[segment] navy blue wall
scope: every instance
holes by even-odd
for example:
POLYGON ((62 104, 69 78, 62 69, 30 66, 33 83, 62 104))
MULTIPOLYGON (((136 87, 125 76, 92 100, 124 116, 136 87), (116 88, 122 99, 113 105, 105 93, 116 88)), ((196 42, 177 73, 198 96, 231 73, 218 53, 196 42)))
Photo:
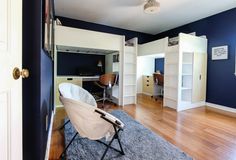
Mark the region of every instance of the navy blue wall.
POLYGON ((207 102, 213 103, 226 106, 233 108, 236 108, 236 100, 235 96, 236 90, 236 78, 234 74, 235 57, 236 39, 236 8, 233 9, 192 23, 188 24, 166 32, 156 35, 156 39, 162 38, 168 36, 170 37, 177 36, 179 32, 188 33, 195 32, 199 35, 206 35, 208 40, 208 65, 207 88, 207 102), (212 47, 220 46, 223 45, 229 45, 229 59, 227 60, 211 61, 211 51, 212 47))
POLYGON ((155 71, 159 70, 163 75, 164 73, 164 58, 156 58, 155 61, 155 71))
POLYGON ((46 131, 46 115, 49 115, 49 121, 50 119, 52 103, 51 99, 52 79, 52 71, 53 71, 51 59, 48 57, 42 49, 42 0, 23 0, 23 68, 29 69, 30 73, 29 78, 23 80, 23 160, 43 160, 45 155, 47 139, 48 131, 46 131))
POLYGON ((76 53, 70 53, 58 52, 57 63, 57 69, 58 75, 79 75, 79 73, 83 74, 100 75, 105 73, 105 56, 103 55, 82 54, 76 53), (103 72, 101 72, 101 67, 100 69, 97 65, 99 60, 101 60, 103 65, 103 72))
POLYGON ((45 154, 47 142, 49 127, 50 127, 50 123, 53 107, 53 63, 51 59, 46 52, 45 53, 43 49, 41 52, 41 64, 40 85, 40 111, 39 115, 40 125, 40 133, 38 136, 39 139, 40 137, 41 147, 41 158, 42 156, 42 159, 45 154))
POLYGON ((90 30, 95 31, 97 31, 109 33, 121 35, 125 35, 127 40, 131 39, 135 37, 138 37, 138 43, 140 44, 148 42, 153 40, 154 38, 154 36, 150 34, 140 33, 142 32, 137 32, 129 30, 122 29, 99 24, 87 22, 79 20, 72 19, 64 17, 57 16, 59 17, 56 18, 59 18, 63 26, 65 26, 77 28, 90 30))

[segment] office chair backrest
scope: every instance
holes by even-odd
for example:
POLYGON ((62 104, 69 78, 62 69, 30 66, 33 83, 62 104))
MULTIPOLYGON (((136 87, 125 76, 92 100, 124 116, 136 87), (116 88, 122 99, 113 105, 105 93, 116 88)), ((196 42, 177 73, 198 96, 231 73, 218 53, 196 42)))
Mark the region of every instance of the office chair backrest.
POLYGON ((153 74, 154 82, 154 83, 159 85, 162 86, 164 85, 164 76, 160 74, 153 74))
POLYGON ((119 72, 113 72, 114 75, 115 73, 115 77, 114 86, 115 84, 118 85, 119 83, 119 72))
POLYGON ((74 100, 78 100, 83 101, 83 102, 91 105, 97 107, 97 105, 96 101, 92 95, 87 91, 81 87, 77 85, 69 83, 61 83, 59 86, 59 91, 62 96, 63 94, 63 97, 72 99, 74 100))
POLYGON ((111 87, 112 86, 114 85, 116 77, 116 74, 110 73, 106 73, 108 74, 104 74, 100 76, 99 81, 102 85, 111 87))

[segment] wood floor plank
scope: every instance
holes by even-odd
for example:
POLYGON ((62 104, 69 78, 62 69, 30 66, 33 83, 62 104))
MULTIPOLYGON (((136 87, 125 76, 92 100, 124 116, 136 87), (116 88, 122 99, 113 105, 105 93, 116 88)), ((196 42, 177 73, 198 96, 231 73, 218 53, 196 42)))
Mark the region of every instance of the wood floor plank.
MULTIPOLYGON (((136 120, 174 145, 175 145, 197 160, 236 160, 236 118, 229 117, 215 112, 211 110, 206 109, 206 106, 177 113, 175 110, 168 108, 162 107, 162 103, 160 100, 156 101, 151 98, 151 97, 143 95, 138 95, 138 105, 130 105, 123 107, 116 106, 108 103, 103 109, 109 112, 113 110, 119 109, 123 110, 136 120)), ((60 107, 56 112, 54 119, 52 138, 50 153, 50 160, 56 160, 60 155, 64 147, 64 134, 63 130, 58 130, 58 128, 63 122, 63 120, 66 115, 64 109, 60 107)))

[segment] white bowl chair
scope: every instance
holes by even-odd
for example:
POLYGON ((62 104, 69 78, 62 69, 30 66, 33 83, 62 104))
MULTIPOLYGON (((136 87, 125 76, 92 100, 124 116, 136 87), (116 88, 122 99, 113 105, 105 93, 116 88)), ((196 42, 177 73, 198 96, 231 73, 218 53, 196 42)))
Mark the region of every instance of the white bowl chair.
POLYGON ((67 83, 63 83, 59 85, 60 99, 65 108, 67 114, 73 126, 77 132, 75 134, 61 155, 61 158, 64 157, 65 152, 78 134, 83 138, 87 138, 91 140, 95 140, 101 143, 106 146, 106 148, 101 158, 102 159, 104 158, 109 148, 111 148, 120 153, 124 156, 124 152, 118 134, 122 129, 123 131, 124 124, 118 119, 112 115, 98 108, 95 100, 90 93, 79 86, 73 84, 67 83), (111 145, 114 139, 117 139, 121 150, 111 147, 111 145), (105 137, 108 142, 109 140, 108 144, 99 140, 105 137))

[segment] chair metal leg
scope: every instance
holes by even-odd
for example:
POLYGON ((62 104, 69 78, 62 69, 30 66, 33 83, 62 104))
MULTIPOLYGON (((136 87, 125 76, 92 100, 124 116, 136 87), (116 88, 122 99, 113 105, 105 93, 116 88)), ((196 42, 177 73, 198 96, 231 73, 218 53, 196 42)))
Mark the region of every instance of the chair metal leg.
POLYGON ((114 128, 116 135, 115 133, 115 138, 116 138, 119 144, 121 151, 120 153, 123 155, 125 155, 125 154, 122 147, 119 137, 119 135, 120 129, 117 130, 115 126, 113 124, 113 128, 114 128))
POLYGON ((61 130, 66 126, 64 125, 66 125, 71 121, 69 120, 68 120, 58 129, 61 130))
POLYGON ((76 133, 71 140, 64 150, 60 156, 61 159, 62 157, 63 159, 64 155, 71 144, 78 134, 78 132, 76 132, 76 133))
POLYGON ((111 146, 110 146, 104 142, 103 142, 99 140, 95 140, 98 142, 106 146, 107 147, 108 147, 122 154, 123 154, 122 151, 115 148, 111 146))
MULTIPOLYGON (((120 129, 117 130, 115 126, 113 126, 115 130, 115 134, 112 138, 110 142, 107 145, 106 143, 99 140, 95 140, 100 143, 101 143, 107 147, 104 152, 101 158, 101 160, 103 160, 109 148, 110 148, 118 152, 123 155, 125 155, 125 154, 122 147, 119 137, 118 132, 119 134, 120 129), (117 138, 120 148, 120 150, 117 149, 111 146, 111 145, 115 138, 116 140, 117 138)), ((64 158, 65 154, 67 150, 78 134, 78 132, 76 132, 76 133, 71 140, 64 150, 60 156, 60 159, 64 158)))
POLYGON ((125 155, 125 154, 122 147, 118 134, 117 136, 117 140, 119 144, 121 151, 120 153, 123 155, 125 155))
POLYGON ((110 148, 118 152, 123 155, 125 155, 125 154, 122 147, 119 137, 118 133, 119 133, 120 130, 117 131, 116 127, 114 126, 113 126, 115 130, 115 134, 110 142, 107 144, 101 141, 97 140, 97 142, 104 144, 107 148, 106 149, 102 156, 101 160, 103 160, 109 148, 110 148), (111 146, 111 145, 115 138, 116 140, 117 138, 120 148, 120 150, 117 149, 111 146))
POLYGON ((105 103, 106 97, 106 89, 104 89, 103 92, 103 108, 105 103))
POLYGON ((107 146, 107 147, 101 158, 101 160, 103 160, 108 150, 111 146, 112 143, 115 138, 115 136, 113 136, 112 140, 111 140, 107 146))

